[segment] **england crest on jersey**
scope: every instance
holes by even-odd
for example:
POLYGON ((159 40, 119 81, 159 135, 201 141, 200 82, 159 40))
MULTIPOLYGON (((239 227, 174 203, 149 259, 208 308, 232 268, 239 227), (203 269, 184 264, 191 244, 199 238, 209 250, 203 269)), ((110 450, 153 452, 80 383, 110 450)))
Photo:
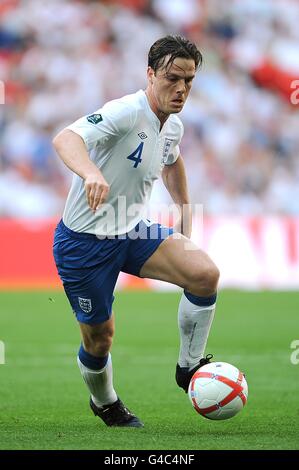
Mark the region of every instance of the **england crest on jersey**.
POLYGON ((91 299, 89 299, 78 297, 78 299, 79 305, 83 312, 88 313, 90 313, 92 309, 91 299))
POLYGON ((164 146, 163 148, 162 163, 166 163, 168 158, 169 153, 171 145, 171 144, 173 141, 173 139, 165 138, 164 146))

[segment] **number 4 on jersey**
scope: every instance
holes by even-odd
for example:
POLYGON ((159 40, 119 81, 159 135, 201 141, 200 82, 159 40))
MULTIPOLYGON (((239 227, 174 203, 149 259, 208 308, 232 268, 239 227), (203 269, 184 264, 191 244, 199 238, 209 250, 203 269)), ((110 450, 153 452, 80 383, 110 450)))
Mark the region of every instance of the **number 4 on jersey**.
POLYGON ((143 149, 144 142, 141 142, 137 148, 136 147, 135 151, 128 156, 127 159, 134 161, 134 168, 137 168, 138 164, 141 163, 142 160, 141 157, 143 149))

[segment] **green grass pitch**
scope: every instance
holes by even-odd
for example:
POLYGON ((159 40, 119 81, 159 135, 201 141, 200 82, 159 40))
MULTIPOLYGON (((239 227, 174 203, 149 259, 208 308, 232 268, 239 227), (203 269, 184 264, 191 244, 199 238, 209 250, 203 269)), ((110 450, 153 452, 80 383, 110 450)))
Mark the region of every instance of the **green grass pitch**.
POLYGON ((217 311, 206 352, 213 353, 216 360, 230 362, 245 372, 249 387, 249 400, 243 411, 231 420, 214 423, 196 414, 183 391, 175 385, 174 373, 178 350, 177 309, 180 293, 117 292, 114 308, 116 316, 116 331, 113 348, 114 380, 116 390, 126 405, 136 413, 146 425, 143 429, 108 428, 91 414, 88 403, 88 391, 80 376, 76 362, 76 356, 79 344, 79 332, 63 292, 0 292, 0 339, 5 345, 5 364, 0 366, 1 388, 0 415, 0 449, 92 449, 119 450, 148 449, 152 450, 253 449, 299 449, 299 366, 291 363, 291 341, 299 339, 298 318, 299 293, 293 292, 255 292, 223 291, 219 293, 217 311))

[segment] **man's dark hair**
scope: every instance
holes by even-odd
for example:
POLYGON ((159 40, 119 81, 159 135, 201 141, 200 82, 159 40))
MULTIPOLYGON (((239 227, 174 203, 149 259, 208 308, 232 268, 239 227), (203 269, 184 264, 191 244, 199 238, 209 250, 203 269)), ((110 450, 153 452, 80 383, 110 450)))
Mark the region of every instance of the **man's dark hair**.
POLYGON ((195 67, 196 69, 201 66, 203 58, 201 52, 197 49, 196 45, 191 42, 187 39, 181 36, 176 36, 168 35, 168 36, 161 38, 154 43, 151 47, 149 51, 148 58, 148 64, 155 72, 162 66, 168 68, 173 62, 177 58, 193 59, 195 63, 195 67), (170 56, 166 64, 164 64, 165 57, 169 55, 170 56))

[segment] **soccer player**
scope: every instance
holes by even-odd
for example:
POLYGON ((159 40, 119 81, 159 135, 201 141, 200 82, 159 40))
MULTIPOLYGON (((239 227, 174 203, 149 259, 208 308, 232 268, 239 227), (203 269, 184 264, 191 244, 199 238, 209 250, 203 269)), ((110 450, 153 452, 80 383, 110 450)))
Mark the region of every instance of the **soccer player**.
POLYGON ((190 208, 184 165, 179 146, 183 133, 183 126, 177 115, 183 108, 190 91, 194 77, 202 61, 202 55, 194 44, 180 36, 166 36, 156 41, 148 51, 147 88, 107 103, 93 114, 81 118, 60 132, 52 142, 62 161, 75 173, 62 218, 55 231, 54 258, 68 298, 79 324, 82 340, 77 359, 81 373, 90 393, 90 407, 108 426, 142 427, 143 423, 125 407, 113 387, 112 364, 110 351, 114 332, 114 319, 112 309, 113 293, 120 270, 143 278, 159 279, 184 288, 178 310, 178 320, 181 343, 176 371, 176 383, 187 392, 190 380, 195 371, 210 360, 209 356, 204 357, 204 351, 214 314, 219 271, 208 255, 190 241, 191 227, 191 209, 183 216, 184 205, 190 208), (150 196, 154 181, 161 173, 165 185, 175 203, 180 207, 181 217, 176 227, 170 228, 144 220, 143 210, 150 196))

